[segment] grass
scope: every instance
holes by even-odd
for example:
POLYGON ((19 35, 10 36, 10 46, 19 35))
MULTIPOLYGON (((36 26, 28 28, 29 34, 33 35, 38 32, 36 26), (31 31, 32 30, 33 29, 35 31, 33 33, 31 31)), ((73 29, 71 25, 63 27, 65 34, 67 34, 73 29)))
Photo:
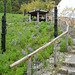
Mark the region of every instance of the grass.
MULTIPOLYGON (((44 22, 38 23, 37 21, 36 24, 33 20, 31 23, 26 22, 28 21, 24 22, 24 19, 22 13, 21 15, 17 14, 7 14, 6 18, 7 22, 6 21, 7 27, 6 42, 6 52, 3 53, 5 54, 1 54, 2 50, 1 50, 0 51, 0 74, 5 75, 22 75, 26 72, 27 68, 27 61, 26 61, 11 69, 9 69, 9 65, 20 59, 26 55, 27 55, 32 52, 36 50, 38 48, 44 45, 49 42, 49 40, 53 38, 53 36, 51 37, 50 33, 51 35, 54 31, 54 27, 53 24, 48 23, 44 22), (51 29, 48 27, 51 26, 51 29)), ((44 59, 49 58, 50 54, 54 51, 52 49, 53 45, 52 45, 47 48, 43 50, 36 54, 37 56, 36 62, 37 60, 37 62, 41 62, 43 57, 44 59), (44 55, 41 54, 44 53, 44 55), (50 50, 51 48, 51 52, 50 50)), ((33 62, 35 62, 35 56, 32 57, 33 62)), ((4 14, 0 13, 0 19, 1 21, 1 16, 4 14)), ((1 29, 1 22, 0 24, 0 31, 1 29)), ((0 36, 1 38, 1 34, 0 36)), ((1 48, 0 46, 0 50, 1 48)))
MULTIPOLYGON (((6 20, 7 27, 6 42, 6 53, 5 51, 2 55, 1 45, 1 41, 0 44, 0 75, 23 75, 27 70, 27 61, 26 61, 11 69, 9 69, 9 65, 20 59, 25 56, 34 51, 38 48, 44 45, 50 41, 50 40, 54 38, 54 24, 51 24, 47 22, 40 22, 40 23, 32 21, 33 22, 29 23, 26 21, 28 18, 28 16, 25 17, 21 14, 9 14, 8 12, 6 18, 7 22, 6 20)), ((36 62, 40 62, 43 60, 41 59, 46 59, 50 57, 50 56, 53 52, 53 48, 54 44, 53 44, 48 47, 44 49, 38 53, 36 54, 36 58, 34 55, 32 58, 33 63, 35 63, 36 60, 36 62)), ((0 21, 1 21, 2 17, 3 13, 0 13, 0 21)), ((59 28, 58 30, 58 34, 61 34, 62 32, 61 33, 59 28)), ((1 22, 0 22, 0 31, 1 29, 1 24, 2 26, 1 22)), ((1 36, 1 31, 0 33, 0 38, 1 36)))

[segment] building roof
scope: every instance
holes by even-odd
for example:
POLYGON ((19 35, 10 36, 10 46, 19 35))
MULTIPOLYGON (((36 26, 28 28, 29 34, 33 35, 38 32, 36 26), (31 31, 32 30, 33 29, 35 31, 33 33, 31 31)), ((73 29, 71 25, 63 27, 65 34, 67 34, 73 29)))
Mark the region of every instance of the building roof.
POLYGON ((49 12, 47 11, 39 9, 36 9, 38 10, 34 9, 36 10, 30 11, 29 10, 28 14, 32 14, 33 16, 38 14, 36 13, 39 12, 39 14, 45 14, 49 12))

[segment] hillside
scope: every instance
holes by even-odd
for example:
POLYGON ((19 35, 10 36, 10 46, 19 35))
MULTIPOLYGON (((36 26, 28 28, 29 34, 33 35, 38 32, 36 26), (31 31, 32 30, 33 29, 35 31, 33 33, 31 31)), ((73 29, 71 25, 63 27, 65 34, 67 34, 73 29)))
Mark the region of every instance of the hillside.
MULTIPOLYGON (((15 14, 7 14, 7 27, 6 42, 6 52, 3 53, 5 54, 1 54, 2 53, 1 46, 1 41, 0 43, 0 74, 4 75, 23 75, 23 73, 25 73, 27 68, 26 63, 28 62, 23 62, 23 63, 10 70, 8 67, 10 64, 18 60, 26 55, 27 55, 35 50, 45 44, 53 38, 53 32, 54 34, 53 26, 54 28, 53 24, 48 23, 44 22, 38 23, 33 22, 29 24, 28 22, 24 22, 23 15, 15 14), (19 70, 21 72, 18 74, 19 70)), ((44 59, 48 58, 53 51, 52 48, 53 50, 53 43, 52 45, 44 50, 44 52, 42 50, 41 52, 37 54, 37 60, 36 60, 37 62, 41 62, 42 56, 44 59), (44 54, 43 56, 41 53, 45 53, 44 54)), ((35 56, 32 58, 33 62, 35 62, 35 56)), ((0 24, 0 32, 1 30, 1 22, 0 24)), ((4 15, 0 13, 0 16, 4 15)), ((0 38, 1 36, 1 31, 0 33, 0 38)), ((1 16, 0 19, 1 21, 1 16)))

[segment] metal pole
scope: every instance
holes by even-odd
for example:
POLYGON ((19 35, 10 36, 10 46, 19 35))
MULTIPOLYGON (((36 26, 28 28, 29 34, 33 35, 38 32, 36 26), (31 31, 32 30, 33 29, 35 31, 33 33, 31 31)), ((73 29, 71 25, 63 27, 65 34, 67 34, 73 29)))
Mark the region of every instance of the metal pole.
POLYGON ((56 38, 58 34, 57 31, 57 7, 55 7, 55 18, 54 29, 54 35, 56 38))
MULTIPOLYGON (((54 30, 54 35, 56 39, 58 33, 57 32, 57 7, 54 8, 55 12, 55 17, 54 30)), ((54 47, 54 67, 57 67, 57 59, 56 46, 56 42, 55 40, 54 47)))
POLYGON ((5 46, 5 40, 6 28, 6 0, 4 3, 4 16, 2 16, 2 32, 1 36, 2 34, 1 41, 1 49, 3 50, 2 53, 6 51, 5 46))

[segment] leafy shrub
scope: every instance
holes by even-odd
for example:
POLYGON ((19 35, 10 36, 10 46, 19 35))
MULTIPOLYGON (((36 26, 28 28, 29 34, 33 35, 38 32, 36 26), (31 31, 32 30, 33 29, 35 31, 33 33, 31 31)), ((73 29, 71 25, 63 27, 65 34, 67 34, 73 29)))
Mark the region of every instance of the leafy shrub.
POLYGON ((4 11, 4 6, 3 1, 0 1, 0 13, 3 13, 4 11))
POLYGON ((43 67, 45 68, 48 64, 48 63, 45 59, 43 62, 43 67))
MULTIPOLYGON (((7 24, 9 23, 13 23, 7 26, 6 44, 6 52, 4 54, 0 54, 0 74, 5 75, 14 75, 12 74, 16 75, 15 74, 17 75, 20 70, 21 70, 21 71, 20 75, 24 74, 27 70, 26 71, 27 67, 27 63, 25 62, 22 63, 17 66, 16 66, 10 70, 8 68, 9 65, 22 58, 23 57, 25 56, 22 54, 22 50, 24 50, 26 52, 26 56, 27 55, 32 52, 39 48, 40 47, 44 45, 52 39, 53 39, 54 35, 54 27, 53 25, 55 24, 51 24, 47 22, 43 22, 43 21, 39 23, 37 22, 32 21, 31 23, 25 22, 23 22, 23 15, 21 14, 7 14, 7 24), (49 26, 53 26, 51 28, 53 29, 49 30, 49 26), (27 49, 32 48, 32 50, 30 53, 29 50, 27 49), (50 36, 52 37, 49 37, 50 36)), ((44 59, 49 58, 50 54, 54 52, 53 51, 54 44, 53 44, 49 46, 43 50, 42 50, 38 53, 37 54, 37 60, 35 61, 40 62, 41 62, 43 58, 44 59)), ((34 55, 32 58, 34 63, 35 60, 34 55)), ((1 21, 1 17, 3 14, 0 15, 0 19, 1 21)), ((0 28, 1 30, 1 25, 0 28)), ((0 44, 1 46, 1 42, 0 44)))
POLYGON ((6 4, 7 12, 7 13, 11 13, 12 9, 11 4, 11 0, 7 0, 7 6, 6 4))
POLYGON ((36 6, 36 9, 40 9, 41 6, 41 9, 49 11, 54 7, 55 3, 54 1, 48 1, 44 2, 39 0, 36 1, 32 1, 31 3, 26 4, 26 3, 21 5, 21 9, 20 7, 21 12, 25 13, 24 12, 24 8, 25 10, 26 8, 27 12, 33 10, 36 6))
POLYGON ((42 58, 41 54, 37 53, 37 61, 43 61, 41 60, 42 58))
POLYGON ((60 51, 63 52, 67 51, 66 50, 66 42, 62 42, 64 43, 61 43, 60 47, 60 51))
POLYGON ((68 45, 72 45, 72 38, 70 37, 68 37, 68 45))
POLYGON ((43 50, 42 53, 41 53, 43 58, 45 59, 49 58, 50 54, 46 51, 43 50))
POLYGON ((22 71, 26 70, 22 67, 21 67, 17 69, 15 75, 23 75, 25 73, 22 71))
POLYGON ((35 22, 33 21, 29 24, 31 25, 35 25, 35 22))
POLYGON ((51 19, 48 20, 51 21, 51 19))
POLYGON ((52 54, 54 49, 54 44, 53 44, 48 47, 47 48, 47 52, 50 54, 52 54))

